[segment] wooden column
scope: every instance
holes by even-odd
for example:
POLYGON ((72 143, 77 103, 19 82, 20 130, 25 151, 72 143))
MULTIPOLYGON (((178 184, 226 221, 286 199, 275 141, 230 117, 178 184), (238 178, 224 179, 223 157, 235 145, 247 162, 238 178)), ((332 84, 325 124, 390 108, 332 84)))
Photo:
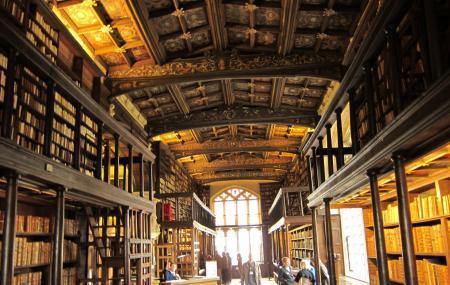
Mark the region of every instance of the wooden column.
POLYGON ((149 171, 148 170, 149 181, 149 200, 153 200, 154 189, 153 176, 153 164, 150 160, 148 163, 149 171))
POLYGON ((74 141, 74 153, 73 157, 74 161, 73 160, 73 165, 76 170, 80 170, 81 166, 81 127, 82 113, 81 115, 82 107, 78 104, 75 105, 76 109, 75 120, 74 141))
POLYGON ((368 133, 370 138, 374 137, 376 133, 376 125, 375 110, 374 99, 373 80, 372 65, 369 61, 363 65, 363 69, 365 77, 365 97, 367 104, 368 110, 367 114, 368 126, 368 133))
POLYGON ((160 168, 161 151, 160 142, 158 141, 153 143, 152 144, 152 149, 156 155, 155 162, 155 166, 154 170, 155 170, 154 174, 154 178, 155 184, 154 183, 155 188, 154 189, 154 193, 159 194, 160 192, 160 172, 161 166, 160 168))
POLYGON ((409 204, 409 195, 407 186, 406 175, 404 164, 404 156, 399 152, 393 154, 392 158, 394 166, 397 194, 399 218, 399 222, 401 235, 403 261, 405 278, 405 284, 412 285, 418 285, 416 263, 413 239, 411 218, 409 204))
POLYGON ((104 125, 102 122, 98 122, 98 131, 96 137, 97 149, 96 166, 95 170, 94 177, 100 180, 101 180, 102 176, 103 165, 102 164, 103 160, 102 154, 103 156, 103 133, 104 125))
POLYGON ((332 151, 332 146, 331 129, 332 125, 331 124, 327 124, 325 125, 327 137, 327 161, 328 175, 331 176, 334 172, 334 165, 332 151))
POLYGON ((133 193, 134 192, 133 185, 134 174, 133 163, 133 147, 130 143, 128 146, 129 159, 128 160, 128 191, 129 193, 133 193))
POLYGON ((62 188, 57 191, 55 220, 53 236, 52 266, 52 270, 51 279, 52 280, 51 284, 59 285, 63 285, 63 266, 64 234, 65 207, 65 188, 62 188))
POLYGON ((377 172, 374 170, 369 170, 367 174, 369 178, 371 192, 372 206, 374 225, 376 247, 377 257, 377 261, 378 273, 380 285, 389 285, 389 275, 385 243, 384 230, 382 216, 382 212, 377 179, 377 172))
POLYGON ((143 154, 139 154, 139 161, 140 179, 140 190, 139 188, 140 196, 143 197, 144 197, 145 186, 144 183, 145 178, 144 169, 144 159, 143 154))
POLYGON ((123 163, 122 168, 123 166, 123 190, 126 191, 127 189, 128 184, 126 183, 128 179, 127 172, 127 170, 128 162, 124 162, 126 163, 123 163))
POLYGON ((11 48, 8 55, 8 63, 6 73, 6 77, 4 93, 3 110, 3 115, 1 125, 1 133, 2 137, 10 139, 12 138, 12 131, 13 113, 14 91, 15 72, 17 67, 17 61, 18 53, 12 48, 11 48))
POLYGON ((2 240, 2 247, 1 258, 2 258, 0 274, 0 285, 8 285, 13 284, 14 268, 14 259, 16 226, 17 205, 18 185, 18 179, 19 177, 17 173, 11 171, 5 175, 7 187, 6 198, 5 202, 6 206, 4 214, 4 220, 2 240))
POLYGON ((349 104, 350 124, 351 135, 352 145, 352 150, 354 156, 360 149, 359 145, 357 129, 356 117, 355 96, 355 92, 352 88, 348 91, 349 97, 349 104))
POLYGON ((316 147, 313 147, 311 148, 312 152, 312 163, 311 167, 313 168, 313 173, 312 171, 313 176, 313 180, 314 190, 318 188, 319 186, 318 173, 317 166, 317 162, 316 147))
POLYGON ((101 100, 101 88, 102 86, 101 77, 94 77, 93 80, 92 92, 91 93, 92 97, 96 102, 100 104, 101 100))
POLYGON ((55 85, 51 80, 48 84, 46 106, 45 124, 44 129, 44 145, 43 154, 48 157, 51 157, 52 153, 51 154, 51 149, 53 138, 52 140, 53 127, 53 123, 55 111, 55 85))
POLYGON ((120 136, 117 134, 114 135, 115 143, 115 148, 114 167, 114 186, 119 187, 119 176, 120 158, 120 136))
POLYGON ((396 26, 391 25, 386 28, 385 32, 388 44, 388 57, 389 71, 389 75, 390 88, 392 92, 393 96, 393 107, 394 115, 397 116, 401 112, 403 103, 402 104, 401 85, 401 79, 400 68, 399 55, 400 45, 398 36, 396 32, 396 26))
POLYGON ((125 285, 131 285, 131 277, 130 258, 130 232, 129 215, 129 211, 128 207, 123 207, 124 232, 124 275, 125 285))
POLYGON ((314 190, 312 183, 312 176, 310 162, 310 156, 309 155, 305 156, 305 157, 307 168, 307 173, 308 173, 307 177, 308 181, 308 185, 310 193, 314 190))
POLYGON ((331 215, 330 204, 331 198, 326 198, 322 201, 324 201, 325 207, 325 228, 326 234, 327 250, 328 268, 330 280, 330 285, 336 285, 337 283, 336 279, 335 266, 333 242, 332 232, 331 215))
POLYGON ((321 154, 317 157, 318 161, 317 164, 319 175, 319 184, 321 184, 325 181, 324 156, 323 142, 323 138, 324 137, 320 136, 318 138, 319 145, 318 146, 319 154, 321 154))
POLYGON ((320 260, 319 257, 318 235, 317 226, 318 222, 317 221, 317 211, 316 207, 312 207, 311 210, 312 220, 313 240, 313 251, 314 256, 313 257, 315 270, 316 272, 316 284, 321 284, 320 260))
POLYGON ((103 179, 105 183, 110 183, 110 168, 111 164, 110 147, 110 141, 108 140, 106 140, 105 146, 104 171, 103 179))
POLYGON ((428 57, 430 62, 431 76, 433 81, 437 80, 442 74, 442 70, 441 47, 440 38, 438 33, 439 31, 437 15, 438 11, 436 11, 434 1, 422 1, 424 10, 426 29, 428 49, 428 57))
POLYGON ((337 137, 337 155, 336 159, 337 163, 337 169, 339 170, 344 164, 344 153, 343 136, 342 121, 341 117, 342 113, 342 109, 338 107, 335 111, 336 115, 336 119, 337 137))

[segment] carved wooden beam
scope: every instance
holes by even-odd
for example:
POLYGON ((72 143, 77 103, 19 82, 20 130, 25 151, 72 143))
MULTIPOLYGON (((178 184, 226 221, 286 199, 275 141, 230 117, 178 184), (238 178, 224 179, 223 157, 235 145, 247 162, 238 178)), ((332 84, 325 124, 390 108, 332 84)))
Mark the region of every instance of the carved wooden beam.
POLYGON ((208 173, 218 171, 251 169, 257 169, 266 168, 287 170, 291 167, 292 159, 289 157, 285 157, 265 159, 256 157, 246 157, 242 155, 233 155, 232 157, 225 159, 220 159, 209 162, 200 161, 184 163, 185 168, 187 169, 189 173, 208 173))
POLYGON ((273 80, 271 95, 271 101, 270 105, 272 109, 276 110, 280 107, 281 103, 282 95, 283 97, 284 87, 286 82, 286 78, 277 78, 273 80))
POLYGON ((281 152, 298 153, 299 144, 298 140, 287 139, 267 140, 243 140, 236 139, 232 140, 214 141, 209 141, 202 143, 189 143, 172 145, 171 148, 172 153, 178 158, 202 154, 224 153, 243 152, 265 152, 269 151, 274 152, 281 152))
POLYGON ((192 112, 186 115, 180 114, 164 118, 148 120, 147 128, 146 129, 150 136, 154 136, 173 131, 177 131, 195 128, 213 127, 242 124, 246 125, 253 124, 266 124, 277 123, 284 124, 301 125, 314 128, 318 118, 316 111, 309 109, 291 109, 281 108, 276 111, 266 107, 249 107, 237 106, 233 107, 221 106, 223 107, 212 108, 207 110, 192 112))
POLYGON ((283 55, 289 54, 292 48, 294 43, 294 39, 295 31, 297 26, 298 18, 298 13, 300 5, 300 0, 282 0, 282 6, 281 17, 280 30, 278 42, 278 54, 283 55))
POLYGON ((181 113, 182 112, 183 114, 187 114, 190 112, 190 108, 189 105, 186 100, 185 97, 182 92, 180 87, 177 85, 173 85, 166 85, 167 89, 171 95, 177 106, 181 113))
POLYGON ((224 24, 224 18, 222 6, 220 0, 206 0, 206 5, 208 18, 211 29, 212 40, 213 40, 215 50, 223 50, 227 48, 227 41, 225 36, 226 34, 223 28, 224 24))
POLYGON ((112 94, 110 98, 132 91, 140 90, 153 86, 198 81, 205 81, 217 79, 227 79, 273 77, 300 76, 304 76, 322 78, 336 80, 340 80, 342 73, 340 62, 340 56, 336 53, 324 55, 304 54, 296 54, 284 56, 272 55, 239 55, 232 53, 194 59, 170 62, 162 65, 146 64, 141 65, 137 64, 131 68, 125 69, 117 69, 111 68, 108 79, 112 89, 112 94))
POLYGON ((234 96, 233 96, 231 80, 227 80, 222 80, 221 83, 222 90, 225 104, 229 106, 233 104, 234 102, 234 96))
POLYGON ((155 63, 159 64, 163 64, 166 60, 166 54, 164 50, 159 43, 159 38, 157 33, 153 27, 149 22, 148 16, 149 12, 145 5, 145 1, 133 0, 128 0, 130 1, 125 1, 132 12, 132 15, 136 15, 135 20, 139 24, 136 26, 140 29, 141 33, 145 40, 147 48, 154 59, 155 63))
POLYGON ((200 183, 204 184, 213 182, 218 181, 241 180, 245 179, 268 180, 280 181, 284 178, 285 172, 270 171, 266 171, 262 172, 258 171, 235 171, 231 172, 212 173, 199 175, 194 176, 196 180, 200 181, 200 183))

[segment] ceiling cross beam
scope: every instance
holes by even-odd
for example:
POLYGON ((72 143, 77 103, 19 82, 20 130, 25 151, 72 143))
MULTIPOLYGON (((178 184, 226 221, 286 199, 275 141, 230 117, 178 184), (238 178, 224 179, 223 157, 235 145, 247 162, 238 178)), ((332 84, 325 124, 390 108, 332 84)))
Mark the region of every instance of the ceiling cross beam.
POLYGON ((112 90, 112 94, 110 98, 121 95, 128 92, 142 89, 154 86, 187 82, 230 79, 297 76, 303 76, 339 80, 342 76, 342 72, 340 62, 340 58, 337 53, 322 55, 306 54, 294 54, 285 56, 273 55, 238 55, 230 53, 223 54, 214 54, 208 57, 185 60, 181 62, 171 62, 161 65, 148 64, 142 65, 138 65, 125 69, 117 69, 111 68, 108 77, 112 90))
POLYGON ((274 78, 273 81, 271 93, 271 98, 270 107, 275 110, 276 110, 281 107, 283 92, 284 94, 284 89, 286 81, 286 78, 274 78))
POLYGON ((206 5, 207 13, 209 24, 211 28, 211 33, 214 46, 215 50, 219 50, 219 51, 223 50, 227 48, 227 43, 226 34, 223 28, 225 22, 221 2, 220 0, 206 0, 206 5))
POLYGON ((249 0, 249 2, 245 3, 245 9, 249 14, 249 26, 247 30, 247 33, 249 37, 249 42, 250 48, 254 48, 255 45, 256 35, 257 32, 255 28, 256 23, 255 16, 255 11, 258 7, 254 4, 254 0, 249 0))
POLYGON ((186 115, 184 113, 164 118, 148 120, 147 129, 148 133, 153 136, 173 131, 197 128, 218 127, 232 125, 272 124, 279 123, 279 124, 298 125, 314 128, 318 118, 317 111, 310 109, 293 109, 279 108, 276 112, 269 108, 265 107, 251 107, 237 106, 233 108, 224 106, 222 107, 212 108, 207 110, 192 112, 186 115))
POLYGON ((328 27, 329 23, 331 17, 337 13, 333 10, 332 10, 336 0, 329 0, 327 7, 323 12, 323 18, 322 23, 320 28, 320 32, 317 36, 316 42, 314 48, 314 52, 317 53, 320 49, 323 40, 326 39, 327 35, 325 33, 328 27))
POLYGON ((301 0, 282 0, 282 6, 280 26, 280 31, 278 39, 278 53, 281 55, 285 55, 290 53, 294 44, 295 31, 296 31, 298 19, 298 13, 300 6, 301 0))
POLYGON ((183 164, 189 173, 209 173, 218 171, 241 170, 247 170, 267 168, 289 170, 292 162, 291 158, 287 157, 273 157, 269 159, 266 159, 258 157, 253 157, 242 155, 234 155, 230 157, 225 159, 218 159, 210 162, 202 161, 188 162, 183 164))
POLYGON ((185 13, 183 9, 184 8, 180 8, 180 4, 178 0, 173 0, 173 3, 176 10, 171 14, 176 17, 177 17, 179 22, 182 29, 183 34, 180 37, 185 43, 190 53, 191 52, 193 51, 192 42, 191 43, 192 36, 191 32, 189 30, 187 22, 185 18, 185 13))
POLYGON ((234 102, 234 97, 232 89, 232 85, 231 80, 227 79, 223 80, 221 80, 221 82, 222 92, 224 97, 224 101, 227 106, 231 106, 234 102))
POLYGON ((171 146, 172 153, 178 158, 193 156, 193 155, 208 154, 233 153, 238 152, 284 152, 298 154, 299 140, 289 139, 274 139, 269 141, 267 140, 248 140, 230 139, 232 140, 212 141, 208 141, 201 143, 195 143, 191 142, 182 144, 176 144, 171 146))
POLYGON ((203 184, 209 183, 217 181, 223 181, 238 180, 249 179, 281 181, 284 178, 285 172, 277 171, 271 170, 273 171, 236 171, 213 173, 209 173, 196 176, 195 175, 195 179, 199 181, 203 184))
POLYGON ((179 85, 171 84, 172 85, 167 85, 167 88, 177 106, 179 110, 182 114, 186 115, 190 112, 190 108, 189 105, 186 100, 184 94, 183 94, 179 85))

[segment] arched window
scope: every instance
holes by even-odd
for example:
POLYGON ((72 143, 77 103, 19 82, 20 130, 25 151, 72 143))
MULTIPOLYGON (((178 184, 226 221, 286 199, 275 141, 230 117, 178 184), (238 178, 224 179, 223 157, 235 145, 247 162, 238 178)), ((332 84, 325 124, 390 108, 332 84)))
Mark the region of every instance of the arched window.
POLYGON ((233 264, 237 264, 237 254, 240 253, 245 263, 250 253, 256 261, 263 262, 262 247, 261 216, 260 207, 260 199, 254 194, 241 188, 232 188, 224 191, 214 198, 213 203, 213 207, 216 217, 217 234, 216 239, 216 248, 220 254, 223 252, 228 252, 232 259, 233 264))
POLYGON ((260 224, 260 211, 259 200, 257 196, 245 190, 237 188, 233 188, 225 191, 219 195, 214 200, 214 209, 216 217, 216 225, 219 226, 250 225, 256 225, 260 224))

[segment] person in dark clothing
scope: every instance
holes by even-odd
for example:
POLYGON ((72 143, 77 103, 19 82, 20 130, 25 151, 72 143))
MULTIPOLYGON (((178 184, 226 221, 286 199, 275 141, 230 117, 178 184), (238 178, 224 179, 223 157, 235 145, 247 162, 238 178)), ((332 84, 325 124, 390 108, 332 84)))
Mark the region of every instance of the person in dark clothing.
POLYGON ((295 281, 292 273, 292 269, 290 265, 290 259, 287 257, 283 257, 281 261, 282 261, 282 265, 278 268, 278 283, 281 285, 294 285, 295 281))
POLYGON ((308 263, 307 265, 306 261, 302 260, 300 263, 300 270, 297 274, 296 279, 295 277, 295 282, 301 285, 311 285, 315 284, 315 277, 313 272, 308 268, 308 263))

